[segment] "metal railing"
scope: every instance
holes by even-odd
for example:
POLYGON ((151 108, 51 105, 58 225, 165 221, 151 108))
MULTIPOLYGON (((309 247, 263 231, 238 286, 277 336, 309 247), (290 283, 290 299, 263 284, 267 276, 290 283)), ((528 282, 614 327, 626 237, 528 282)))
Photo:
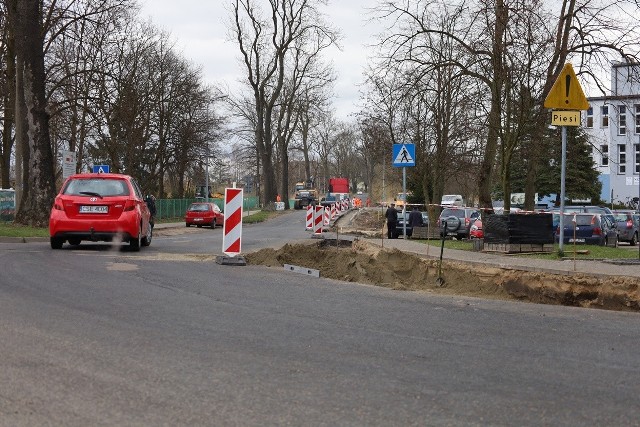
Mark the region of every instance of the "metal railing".
MULTIPOLYGON (((183 218, 187 209, 191 203, 205 201, 202 199, 189 198, 191 199, 156 199, 156 219, 177 218, 183 218)), ((0 221, 7 222, 11 222, 14 220, 15 212, 13 205, 6 204, 8 206, 0 206, 0 221)), ((244 197, 243 208, 245 211, 259 209, 259 201, 257 196, 244 197)), ((219 198, 213 198, 208 200, 217 205, 222 210, 224 210, 224 200, 219 198)))

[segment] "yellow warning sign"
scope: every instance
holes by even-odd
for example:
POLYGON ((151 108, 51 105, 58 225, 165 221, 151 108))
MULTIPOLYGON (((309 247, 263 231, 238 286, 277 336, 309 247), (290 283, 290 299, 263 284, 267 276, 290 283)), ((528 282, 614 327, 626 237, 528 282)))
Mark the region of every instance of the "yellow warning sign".
POLYGON ((544 107, 554 109, 579 110, 586 110, 590 107, 571 64, 566 63, 546 98, 544 102, 544 107))

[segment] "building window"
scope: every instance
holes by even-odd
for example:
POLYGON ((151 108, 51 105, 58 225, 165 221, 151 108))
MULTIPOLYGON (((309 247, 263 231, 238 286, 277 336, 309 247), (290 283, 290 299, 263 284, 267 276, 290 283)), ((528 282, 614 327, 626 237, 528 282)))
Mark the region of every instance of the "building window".
POLYGON ((602 106, 601 109, 601 127, 605 128, 608 127, 609 121, 609 113, 608 106, 602 106))
POLYGON ((626 172, 626 145, 624 144, 619 144, 618 147, 618 174, 625 174, 626 172))
MULTIPOLYGON (((586 113, 586 127, 589 128, 593 128, 593 108, 591 107, 589 107, 586 113)), ((637 108, 640 108, 640 105, 636 105, 637 108)))
POLYGON ((640 174, 640 144, 634 144, 635 158, 635 167, 634 171, 636 174, 640 174))
POLYGON ((635 107, 635 132, 636 134, 640 134, 640 104, 636 104, 635 107))
POLYGON ((608 166, 609 162, 609 160, 608 145, 602 145, 600 146, 601 158, 601 166, 608 166))
POLYGON ((626 107, 623 105, 619 105, 618 108, 618 135, 626 135, 626 107))

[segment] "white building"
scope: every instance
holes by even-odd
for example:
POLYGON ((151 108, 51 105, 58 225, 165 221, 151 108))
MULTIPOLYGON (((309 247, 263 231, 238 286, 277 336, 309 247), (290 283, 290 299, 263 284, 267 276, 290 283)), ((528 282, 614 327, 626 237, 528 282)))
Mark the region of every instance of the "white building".
POLYGON ((613 63, 611 73, 611 92, 610 96, 588 98, 590 108, 583 115, 583 125, 590 137, 593 148, 592 156, 600 172, 600 179, 603 185, 601 199, 610 203, 626 203, 640 196, 640 64, 613 63))

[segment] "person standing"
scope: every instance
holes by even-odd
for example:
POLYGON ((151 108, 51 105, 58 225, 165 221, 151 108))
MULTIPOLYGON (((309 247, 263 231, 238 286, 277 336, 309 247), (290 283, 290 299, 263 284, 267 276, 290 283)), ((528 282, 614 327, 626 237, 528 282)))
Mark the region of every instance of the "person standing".
POLYGON ((155 200, 156 200, 155 196, 152 195, 148 195, 145 199, 145 201, 149 210, 150 214, 150 219, 149 221, 152 228, 154 227, 156 213, 157 211, 155 200))
POLYGON ((417 209, 419 208, 414 206, 411 213, 409 215, 409 223, 411 227, 418 227, 423 225, 423 220, 422 213, 417 209))
POLYGON ((396 228, 398 219, 398 213, 395 208, 395 204, 392 202, 385 212, 385 217, 387 221, 387 233, 388 239, 393 238, 396 228))
POLYGON ((409 225, 410 225, 412 229, 412 235, 414 230, 415 232, 415 227, 420 227, 424 225, 422 214, 418 209, 418 207, 414 206, 410 214, 409 215, 409 225))

